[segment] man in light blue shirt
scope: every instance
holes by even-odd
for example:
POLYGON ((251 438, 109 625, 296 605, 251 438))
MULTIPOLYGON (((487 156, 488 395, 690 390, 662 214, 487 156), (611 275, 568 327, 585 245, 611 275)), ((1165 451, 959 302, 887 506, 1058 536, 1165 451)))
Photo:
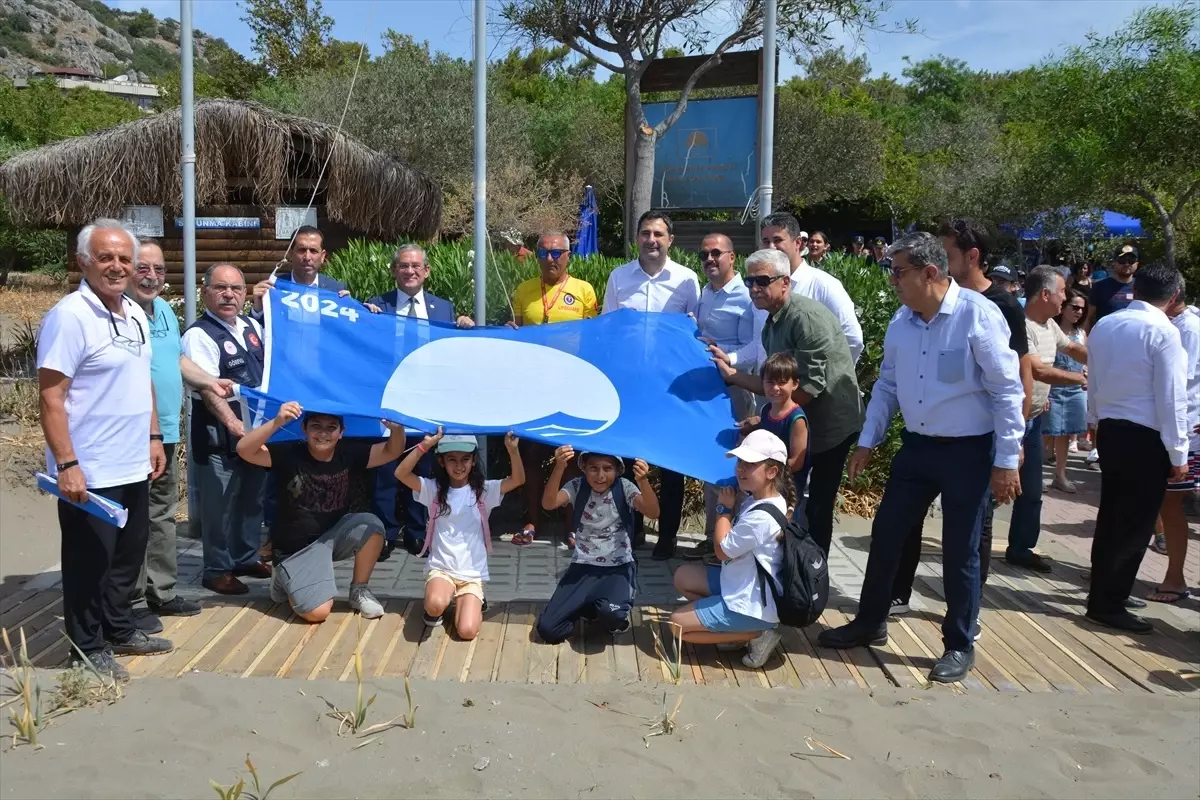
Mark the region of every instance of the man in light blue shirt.
POLYGON ((903 414, 905 430, 873 527, 870 552, 857 616, 850 624, 822 633, 818 641, 824 646, 842 648, 885 643, 893 580, 908 531, 922 519, 935 496, 943 496, 943 581, 948 609, 943 622, 944 653, 929 675, 932 681, 955 682, 966 676, 974 662, 971 626, 977 613, 980 594, 978 545, 989 489, 999 502, 1007 503, 1020 493, 1018 468, 1025 425, 1022 413, 1024 395, 1018 357, 1008 346, 1010 331, 996 306, 981 294, 959 287, 948 275, 948 257, 940 240, 927 232, 903 236, 888 251, 892 258, 891 281, 903 306, 888 326, 879 378, 874 384, 859 445, 849 464, 849 479, 853 482, 869 463, 872 449, 880 444, 897 409, 903 414))

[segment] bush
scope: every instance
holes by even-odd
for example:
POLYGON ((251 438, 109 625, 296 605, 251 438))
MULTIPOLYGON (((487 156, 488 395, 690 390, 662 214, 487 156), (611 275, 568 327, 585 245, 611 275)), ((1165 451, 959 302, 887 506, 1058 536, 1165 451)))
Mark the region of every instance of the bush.
MULTIPOLYGON (((899 304, 882 269, 868 265, 865 258, 833 253, 825 258, 823 268, 840 279, 854 302, 863 331, 865 346, 856 369, 860 387, 867 395, 878 376, 885 331, 899 304)), ((344 282, 353 296, 361 301, 396 288, 389 267, 397 245, 356 239, 330 256, 326 273, 344 282)), ((458 314, 472 315, 474 306, 474 284, 470 245, 464 242, 434 244, 426 248, 431 268, 425 288, 433 295, 449 300, 458 314)), ((517 284, 538 274, 537 262, 531 257, 522 265, 508 252, 492 252, 487 257, 487 324, 502 324, 511 319, 510 297, 517 284)), ((901 425, 898 417, 854 491, 865 496, 868 506, 884 487, 893 455, 898 448, 901 425)), ((601 305, 610 272, 629 259, 598 256, 571 260, 570 274, 593 285, 601 305)), ((696 270, 702 284, 707 280, 694 254, 673 249, 671 258, 696 270)), ((739 258, 737 267, 741 272, 743 260, 739 258)))
POLYGON ((95 41, 96 46, 119 58, 123 59, 129 57, 129 53, 121 49, 120 45, 107 37, 101 36, 95 41))
POLYGON ((170 53, 167 49, 156 43, 135 41, 132 46, 131 68, 137 72, 146 74, 152 80, 172 72, 178 68, 178 57, 170 53))

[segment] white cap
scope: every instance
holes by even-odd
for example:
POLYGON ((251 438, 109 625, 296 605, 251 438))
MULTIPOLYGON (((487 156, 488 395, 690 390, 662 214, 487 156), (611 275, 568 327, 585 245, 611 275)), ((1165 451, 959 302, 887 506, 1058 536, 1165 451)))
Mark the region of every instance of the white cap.
POLYGON ((805 231, 801 230, 798 235, 798 238, 802 238, 807 239, 809 238, 809 234, 805 231))
POLYGON ((455 435, 446 435, 437 443, 436 450, 437 453, 455 452, 475 452, 478 448, 478 444, 476 436, 472 435, 455 435))
POLYGON ((738 447, 726 453, 727 457, 736 458, 749 463, 756 463, 766 460, 773 460, 783 463, 787 463, 787 451, 783 442, 774 434, 766 430, 759 429, 751 432, 738 447))

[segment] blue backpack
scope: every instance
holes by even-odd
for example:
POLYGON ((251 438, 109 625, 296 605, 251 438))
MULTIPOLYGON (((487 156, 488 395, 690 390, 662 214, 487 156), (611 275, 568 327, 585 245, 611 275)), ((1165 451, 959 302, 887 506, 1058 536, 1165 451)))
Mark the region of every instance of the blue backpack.
MULTIPOLYGON (((635 530, 634 513, 626 497, 622 479, 619 476, 610 489, 618 516, 625 528, 626 533, 633 537, 635 530)), ((585 477, 580 479, 581 483, 573 508, 573 520, 570 535, 576 535, 581 529, 583 514, 592 490, 585 477)))

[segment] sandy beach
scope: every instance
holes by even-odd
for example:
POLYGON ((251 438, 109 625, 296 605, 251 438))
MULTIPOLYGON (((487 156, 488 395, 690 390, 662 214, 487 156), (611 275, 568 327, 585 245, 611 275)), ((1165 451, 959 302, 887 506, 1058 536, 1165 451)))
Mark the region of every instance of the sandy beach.
MULTIPOLYGON (((353 705, 354 683, 244 679, 195 672, 176 680, 146 679, 130 684, 125 698, 113 706, 76 712, 54 721, 44 734, 45 749, 13 748, 7 737, 0 758, 0 796, 7 798, 131 798, 212 796, 209 778, 228 785, 236 780, 247 752, 267 782, 300 769, 304 773, 271 796, 280 798, 469 797, 763 797, 1196 798, 1200 784, 1200 704, 1195 700, 1149 696, 965 695, 941 689, 874 692, 723 691, 693 686, 667 690, 667 709, 682 695, 675 734, 642 739, 662 709, 663 693, 641 685, 545 686, 412 682, 418 718, 415 730, 391 729, 362 749, 351 750, 360 740, 339 737, 321 696, 342 708, 353 705), (804 743, 809 736, 850 757, 845 761, 804 743)), ((402 680, 375 680, 366 689, 379 692, 368 722, 383 722, 406 710, 402 680)))

